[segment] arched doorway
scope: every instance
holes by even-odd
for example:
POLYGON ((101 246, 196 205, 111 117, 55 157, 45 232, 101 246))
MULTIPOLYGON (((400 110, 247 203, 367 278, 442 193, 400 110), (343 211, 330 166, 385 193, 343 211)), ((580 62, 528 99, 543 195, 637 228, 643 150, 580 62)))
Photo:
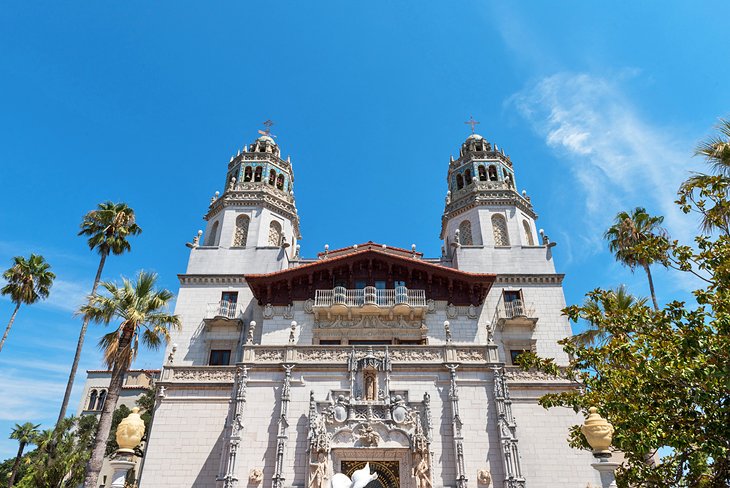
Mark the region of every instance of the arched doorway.
POLYGON ((378 472, 378 478, 370 482, 365 488, 400 488, 399 465, 399 461, 349 461, 343 460, 341 463, 341 472, 345 474, 350 478, 355 471, 363 468, 365 464, 369 462, 371 472, 378 472))

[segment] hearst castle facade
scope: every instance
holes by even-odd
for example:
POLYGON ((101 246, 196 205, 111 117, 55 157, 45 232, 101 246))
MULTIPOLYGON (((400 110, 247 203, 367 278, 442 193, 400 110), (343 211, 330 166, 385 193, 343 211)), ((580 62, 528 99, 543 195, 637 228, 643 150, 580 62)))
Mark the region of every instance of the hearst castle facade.
POLYGON ((448 164, 448 190, 441 225, 442 255, 431 259, 416 251, 371 242, 323 252, 311 259, 299 255, 300 223, 294 198, 292 165, 267 131, 229 162, 224 190, 211 201, 206 216, 207 230, 193 239, 186 273, 181 274, 176 310, 184 326, 172 339, 158 386, 158 398, 140 481, 142 488, 285 488, 289 487, 328 488, 335 473, 351 474, 366 464, 379 476, 366 487, 402 488, 577 487, 600 484, 591 453, 571 449, 567 444, 568 428, 583 420, 568 409, 544 409, 535 402, 543 393, 563 391, 576 386, 514 367, 515 357, 527 349, 565 364, 568 359, 556 341, 572 333, 560 310, 565 306, 561 274, 555 272, 550 239, 537 229, 531 199, 516 189, 515 167, 509 157, 478 134, 471 134, 448 164))

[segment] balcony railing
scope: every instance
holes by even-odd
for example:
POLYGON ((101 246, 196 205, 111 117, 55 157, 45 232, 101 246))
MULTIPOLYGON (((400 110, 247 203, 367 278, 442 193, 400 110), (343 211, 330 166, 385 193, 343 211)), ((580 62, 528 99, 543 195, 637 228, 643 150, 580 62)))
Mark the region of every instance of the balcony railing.
POLYGON ((313 309, 316 314, 324 313, 328 316, 333 315, 337 316, 348 315, 395 315, 416 317, 424 314, 428 308, 425 294, 425 290, 411 290, 404 287, 397 287, 393 289, 378 289, 372 285, 361 289, 348 289, 341 287, 325 290, 316 290, 313 309))
POLYGON ((393 307, 397 305, 406 305, 410 307, 427 307, 426 303, 425 290, 410 290, 405 287, 398 287, 394 289, 377 289, 371 285, 362 289, 346 289, 343 287, 337 287, 331 290, 316 290, 314 307, 330 307, 334 305, 342 305, 346 307, 361 307, 366 306, 389 307, 393 307))
POLYGON ((502 328, 509 323, 519 325, 529 325, 534 328, 537 322, 534 305, 526 302, 521 299, 517 299, 509 301, 500 300, 495 313, 496 323, 502 328))
POLYGON ((205 319, 208 320, 223 319, 234 320, 242 318, 242 312, 241 307, 237 302, 227 301, 221 301, 213 303, 208 303, 206 310, 205 319))

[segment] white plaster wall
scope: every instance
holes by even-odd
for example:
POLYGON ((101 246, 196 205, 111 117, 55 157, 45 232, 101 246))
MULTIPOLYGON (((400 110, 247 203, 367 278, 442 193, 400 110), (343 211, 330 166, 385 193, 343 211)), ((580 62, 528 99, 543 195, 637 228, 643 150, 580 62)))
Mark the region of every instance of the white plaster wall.
POLYGON ((493 247, 493 245, 477 246, 462 246, 456 249, 453 259, 454 267, 460 270, 475 273, 518 274, 555 274, 551 248, 544 246, 529 247, 514 244, 510 247, 493 247))

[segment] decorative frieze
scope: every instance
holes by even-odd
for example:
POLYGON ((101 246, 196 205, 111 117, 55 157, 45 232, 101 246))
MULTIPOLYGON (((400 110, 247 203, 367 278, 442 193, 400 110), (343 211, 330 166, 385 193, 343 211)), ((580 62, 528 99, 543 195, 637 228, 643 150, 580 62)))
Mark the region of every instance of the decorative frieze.
POLYGON ((173 381, 183 383, 234 383, 236 369, 232 366, 192 366, 188 367, 184 366, 166 366, 162 378, 162 382, 173 381))
POLYGON ((495 284, 515 285, 536 284, 562 284, 565 274, 500 274, 496 276, 495 284))
POLYGON ((178 277, 180 284, 185 285, 191 284, 222 285, 242 285, 247 283, 243 275, 205 275, 179 274, 178 277))

